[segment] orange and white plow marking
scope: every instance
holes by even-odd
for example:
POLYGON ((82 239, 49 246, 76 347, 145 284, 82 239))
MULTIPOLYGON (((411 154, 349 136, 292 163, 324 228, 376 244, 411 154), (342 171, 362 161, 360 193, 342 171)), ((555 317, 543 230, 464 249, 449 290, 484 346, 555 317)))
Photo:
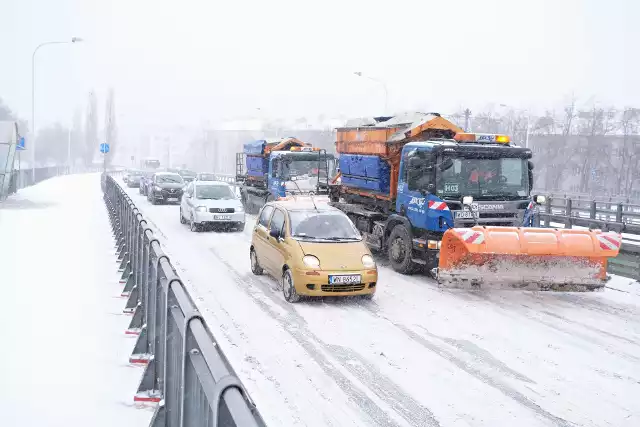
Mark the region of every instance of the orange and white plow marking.
POLYGON ((438 282, 445 287, 480 288, 512 288, 536 290, 562 290, 577 291, 592 290, 604 287, 607 280, 606 269, 608 258, 617 256, 621 245, 621 237, 620 233, 584 230, 541 228, 494 227, 475 226, 471 228, 448 229, 442 239, 438 271, 438 282))

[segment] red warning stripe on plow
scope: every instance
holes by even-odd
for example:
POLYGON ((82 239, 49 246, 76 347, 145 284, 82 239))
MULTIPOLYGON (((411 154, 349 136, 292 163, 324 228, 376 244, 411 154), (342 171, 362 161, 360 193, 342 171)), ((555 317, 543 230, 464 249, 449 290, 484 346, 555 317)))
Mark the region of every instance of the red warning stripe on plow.
POLYGON ((597 237, 601 248, 605 250, 619 250, 621 243, 622 238, 621 234, 612 232, 607 232, 609 233, 598 234, 597 237))
POLYGON ((448 211, 449 209, 446 203, 444 202, 432 201, 428 201, 428 208, 430 209, 444 211, 448 211))
POLYGON ((484 242, 485 238, 484 233, 480 232, 470 229, 460 228, 462 229, 456 229, 456 231, 460 236, 466 243, 475 244, 480 244, 484 242))

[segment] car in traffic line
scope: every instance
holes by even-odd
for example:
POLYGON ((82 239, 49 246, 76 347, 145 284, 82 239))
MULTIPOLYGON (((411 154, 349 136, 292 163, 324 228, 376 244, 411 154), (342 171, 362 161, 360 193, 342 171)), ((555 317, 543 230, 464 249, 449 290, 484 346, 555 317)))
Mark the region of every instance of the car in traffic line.
POLYGON ((211 173, 198 173, 196 176, 196 181, 217 181, 215 174, 211 173))
POLYGON ((200 181, 196 180, 187 185, 180 205, 180 222, 184 224, 188 223, 192 232, 218 227, 228 229, 234 229, 238 231, 243 231, 245 226, 245 213, 241 202, 236 196, 231 186, 227 183, 216 181, 200 181))
POLYGON ((313 201, 302 201, 293 199, 270 202, 263 207, 253 230, 249 254, 252 272, 256 275, 267 273, 281 282, 284 298, 291 303, 299 301, 302 296, 347 296, 358 295, 368 299, 373 298, 377 287, 378 273, 376 264, 362 237, 346 214, 326 204, 319 205, 313 201))
POLYGON ((183 178, 184 182, 188 184, 196 179, 196 172, 195 172, 188 170, 180 170, 179 173, 182 178, 183 178))
POLYGON ((125 181, 128 187, 131 188, 135 188, 140 186, 140 181, 143 174, 143 172, 138 170, 132 170, 127 173, 127 176, 125 181))
POLYGON ((156 172, 153 175, 149 184, 147 192, 147 199, 153 204, 160 202, 175 203, 179 203, 183 195, 184 182, 181 176, 177 173, 163 172, 156 172))

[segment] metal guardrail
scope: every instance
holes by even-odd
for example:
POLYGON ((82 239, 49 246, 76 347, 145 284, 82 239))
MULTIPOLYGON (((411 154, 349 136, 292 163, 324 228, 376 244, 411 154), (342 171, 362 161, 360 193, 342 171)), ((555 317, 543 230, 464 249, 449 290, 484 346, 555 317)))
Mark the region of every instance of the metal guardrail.
POLYGON ((34 173, 33 169, 29 169, 13 170, 9 178, 10 180, 8 195, 15 194, 17 190, 31 186, 48 179, 58 176, 80 173, 97 172, 102 169, 98 167, 91 167, 71 168, 68 166, 51 166, 36 168, 34 173))
POLYGON ((621 203, 623 202, 613 203, 608 201, 588 200, 576 200, 568 198, 561 198, 548 197, 540 215, 551 222, 564 224, 566 228, 577 226, 607 230, 632 234, 640 234, 640 205, 621 203))
MULTIPOLYGON (((608 201, 586 200, 577 200, 566 198, 559 198, 547 197, 546 204, 540 211, 541 226, 549 226, 556 227, 560 225, 566 228, 580 227, 640 235, 640 205, 626 204, 621 202, 615 203, 608 201)), ((607 272, 640 281, 640 239, 635 244, 632 240, 624 238, 618 256, 609 260, 607 266, 607 272)))
POLYGON ((606 202, 611 203, 619 203, 619 202, 627 204, 632 203, 640 203, 640 199, 628 196, 595 196, 592 194, 587 193, 573 192, 558 190, 546 190, 534 189, 531 194, 543 194, 549 197, 560 199, 567 199, 589 201, 596 199, 604 203, 606 202))
POLYGON ((115 240, 122 275, 120 282, 124 287, 122 295, 128 297, 124 311, 133 316, 126 334, 139 335, 130 358, 130 363, 146 364, 134 401, 158 402, 150 427, 226 426, 259 427, 266 426, 257 409, 223 353, 174 268, 138 209, 112 176, 103 173, 101 184, 115 240))

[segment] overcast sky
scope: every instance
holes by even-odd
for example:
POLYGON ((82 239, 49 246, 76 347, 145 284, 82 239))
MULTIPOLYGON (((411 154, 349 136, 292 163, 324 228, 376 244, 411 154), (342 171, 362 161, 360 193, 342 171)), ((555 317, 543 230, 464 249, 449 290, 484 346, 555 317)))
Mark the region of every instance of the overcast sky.
POLYGON ((453 112, 463 106, 477 109, 501 103, 536 110, 559 106, 574 92, 582 102, 640 106, 639 1, 611 0, 606 4, 595 0, 418 0, 370 1, 340 0, 304 1, 268 0, 246 1, 184 0, 0 0, 0 97, 23 118, 31 119, 31 54, 39 42, 83 37, 84 44, 44 46, 36 56, 36 120, 39 126, 57 121, 69 123, 76 108, 85 109, 87 92, 96 90, 102 107, 108 86, 116 90, 118 119, 121 123, 168 124, 195 124, 220 118, 262 114, 273 118, 326 115, 360 116, 383 113, 384 95, 381 85, 353 74, 355 70, 387 82, 389 111, 409 110, 453 112))

